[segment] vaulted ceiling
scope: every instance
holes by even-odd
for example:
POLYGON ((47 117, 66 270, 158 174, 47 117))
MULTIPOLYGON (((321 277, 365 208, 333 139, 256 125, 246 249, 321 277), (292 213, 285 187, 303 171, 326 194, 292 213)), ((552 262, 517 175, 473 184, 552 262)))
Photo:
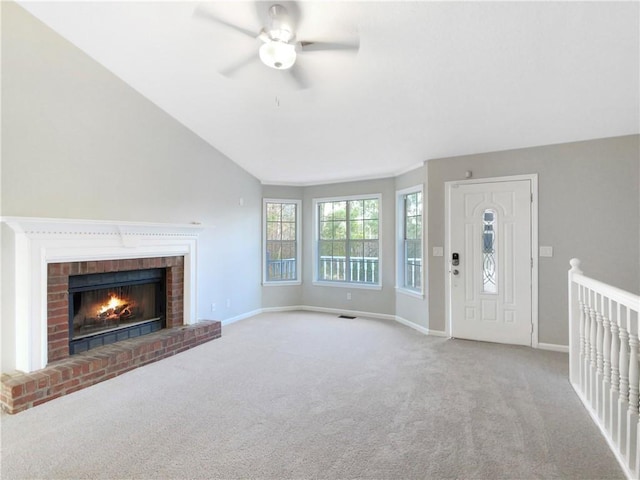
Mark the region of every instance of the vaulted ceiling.
POLYGON ((640 7, 639 2, 357 2, 325 1, 281 2, 300 15, 296 28, 300 40, 360 42, 356 56, 345 51, 303 52, 294 67, 309 87, 301 90, 289 72, 270 69, 258 61, 242 62, 257 51, 261 42, 206 18, 212 16, 257 33, 267 23, 267 11, 272 2, 73 2, 19 2, 23 7, 264 183, 303 185, 396 175, 429 159, 639 133, 640 7))

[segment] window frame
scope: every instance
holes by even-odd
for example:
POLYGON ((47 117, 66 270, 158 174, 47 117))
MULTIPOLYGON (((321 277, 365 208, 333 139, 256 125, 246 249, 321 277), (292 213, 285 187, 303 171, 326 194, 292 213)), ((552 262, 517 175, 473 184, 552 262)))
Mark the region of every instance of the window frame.
POLYGON ((424 184, 420 184, 396 191, 396 291, 400 293, 419 298, 424 300, 425 292, 426 265, 425 246, 426 210, 425 205, 424 184), (405 224, 406 220, 405 203, 405 196, 420 193, 422 206, 421 221, 422 227, 421 232, 421 260, 420 289, 411 288, 406 286, 405 282, 406 262, 404 245, 405 239, 405 224))
MULTIPOLYGON (((313 273, 313 277, 312 284, 318 286, 327 286, 347 288, 378 290, 382 289, 383 244, 382 237, 383 228, 382 201, 382 193, 376 193, 374 194, 364 194, 317 198, 313 198, 313 233, 314 239, 312 251, 313 273), (378 204, 378 236, 377 240, 378 244, 378 281, 375 283, 369 283, 350 281, 343 281, 323 280, 319 278, 319 221, 320 221, 318 208, 320 203, 333 202, 348 202, 355 200, 377 200, 378 204)), ((347 238, 347 244, 351 239, 347 238)))
POLYGON ((301 229, 302 201, 297 199, 263 198, 262 224, 262 286, 281 286, 302 285, 302 262, 301 253, 302 233, 301 229), (296 278, 292 280, 269 280, 267 277, 267 222, 267 204, 292 204, 296 205, 296 217, 295 221, 296 229, 296 278))

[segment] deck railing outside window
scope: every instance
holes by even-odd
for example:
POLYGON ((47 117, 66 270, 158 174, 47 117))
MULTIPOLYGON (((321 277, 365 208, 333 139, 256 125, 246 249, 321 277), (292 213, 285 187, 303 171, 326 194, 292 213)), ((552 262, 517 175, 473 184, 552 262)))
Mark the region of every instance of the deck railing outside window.
POLYGON ((365 283, 378 283, 379 279, 379 270, 378 266, 379 260, 377 257, 351 257, 347 260, 346 256, 321 256, 319 264, 319 278, 324 281, 347 281, 365 283))
POLYGON ((288 259, 267 260, 268 278, 275 281, 282 280, 292 280, 296 279, 296 258, 286 258, 288 259))

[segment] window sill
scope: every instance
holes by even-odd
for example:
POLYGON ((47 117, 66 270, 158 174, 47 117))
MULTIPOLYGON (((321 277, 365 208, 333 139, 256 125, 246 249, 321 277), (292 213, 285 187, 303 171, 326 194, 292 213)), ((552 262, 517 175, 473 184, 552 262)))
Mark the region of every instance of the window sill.
POLYGON ((396 287, 396 293, 398 293, 415 298, 421 299, 424 300, 425 296, 423 292, 420 292, 407 289, 399 287, 396 287))
POLYGON ((298 286, 302 284, 302 282, 300 281, 273 281, 267 282, 263 281, 262 284, 263 287, 267 287, 288 286, 298 286))
POLYGON ((344 288, 359 289, 378 290, 382 290, 382 286, 378 284, 368 284, 345 282, 319 281, 314 281, 311 283, 315 286, 332 287, 344 288))

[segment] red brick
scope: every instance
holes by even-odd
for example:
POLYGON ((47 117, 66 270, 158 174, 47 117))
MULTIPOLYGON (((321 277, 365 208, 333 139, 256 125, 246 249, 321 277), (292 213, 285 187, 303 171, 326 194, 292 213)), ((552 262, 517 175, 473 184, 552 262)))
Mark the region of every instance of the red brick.
POLYGON ((64 382, 51 388, 50 391, 54 394, 62 392, 66 392, 67 389, 80 385, 80 379, 75 378, 77 379, 71 379, 64 382))
POLYGON ((80 378, 80 382, 85 385, 88 386, 98 382, 95 381, 106 374, 106 369, 101 369, 92 372, 86 375, 84 375, 80 378))
POLYGON ((38 400, 34 401, 33 404, 34 407, 43 403, 53 400, 62 396, 62 393, 56 393, 58 394, 46 396, 45 398, 38 400))
POLYGON ((47 290, 48 294, 60 294, 62 293, 67 294, 68 286, 67 282, 63 284, 49 284, 47 290))

